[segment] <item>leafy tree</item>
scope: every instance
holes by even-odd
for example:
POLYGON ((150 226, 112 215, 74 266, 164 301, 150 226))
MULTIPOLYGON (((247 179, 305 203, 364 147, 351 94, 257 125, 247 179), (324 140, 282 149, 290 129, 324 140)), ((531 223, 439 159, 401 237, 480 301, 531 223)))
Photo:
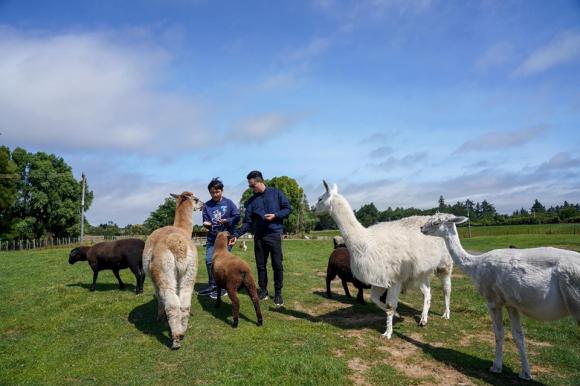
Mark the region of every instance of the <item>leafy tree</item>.
POLYGON ((17 198, 18 167, 11 158, 9 147, 1 146, 0 149, 0 235, 6 234, 10 231, 13 219, 9 214, 9 210, 14 204, 17 198))
POLYGON ((546 211, 545 207, 537 200, 539 199, 535 199, 534 203, 531 208, 531 212, 534 213, 545 213, 546 211))
MULTIPOLYGON (((25 238, 37 238, 45 236, 64 237, 79 234, 80 224, 81 182, 74 178, 71 167, 60 157, 42 152, 30 153, 21 148, 16 148, 12 154, 12 158, 17 167, 19 176, 17 184, 17 198, 10 211, 10 216, 14 219, 13 228, 14 237, 25 238)), ((85 209, 89 209, 94 195, 87 187, 85 195, 85 209)))
POLYGON ((176 206, 176 202, 174 198, 168 196, 164 201, 155 211, 151 212, 150 216, 145 220, 144 224, 149 231, 150 232, 162 227, 174 224, 174 219, 176 206))
POLYGON ((355 216, 363 226, 367 227, 376 223, 379 221, 380 213, 372 201, 370 204, 367 204, 360 207, 359 210, 355 211, 355 216))

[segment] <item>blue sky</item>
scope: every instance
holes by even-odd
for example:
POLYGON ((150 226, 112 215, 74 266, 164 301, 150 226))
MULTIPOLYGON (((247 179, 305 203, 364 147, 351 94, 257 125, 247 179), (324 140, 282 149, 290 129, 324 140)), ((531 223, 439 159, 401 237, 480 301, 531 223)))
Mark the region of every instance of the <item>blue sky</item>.
POLYGON ((416 0, 220 1, 0 1, 0 141, 5 145, 59 154, 71 165, 77 177, 84 171, 96 198, 87 215, 93 225, 111 220, 120 225, 143 222, 170 192, 189 190, 208 200, 206 185, 212 177, 221 176, 226 186, 225 194, 237 202, 246 186, 245 175, 258 168, 267 178, 284 175, 296 178, 312 203, 322 192, 322 178, 335 183, 355 208, 372 201, 381 209, 398 206, 433 207, 441 194, 447 201, 488 199, 503 213, 531 205, 535 197, 547 206, 580 199, 580 1, 454 1, 416 0))

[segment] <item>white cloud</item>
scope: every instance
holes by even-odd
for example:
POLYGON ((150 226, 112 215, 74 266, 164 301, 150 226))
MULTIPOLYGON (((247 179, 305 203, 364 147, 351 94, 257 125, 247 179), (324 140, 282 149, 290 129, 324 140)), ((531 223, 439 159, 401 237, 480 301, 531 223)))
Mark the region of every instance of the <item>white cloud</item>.
POLYGON ((514 71, 513 76, 527 76, 546 71, 556 66, 577 60, 580 56, 580 32, 576 31, 567 31, 557 36, 550 42, 546 45, 537 49, 527 57, 525 61, 514 71))
POLYGON ((509 43, 505 42, 501 42, 494 45, 488 48, 476 62, 475 65, 476 70, 481 71, 485 71, 491 68, 503 65, 512 61, 515 59, 515 52, 513 46, 509 43))
POLYGON ((537 137, 548 129, 544 126, 536 126, 509 132, 488 132, 481 135, 476 139, 464 142, 456 151, 455 153, 475 151, 484 151, 504 149, 522 145, 537 137))
POLYGON ((25 145, 50 150, 123 150, 153 154, 202 146, 209 136, 200 121, 200 107, 183 97, 155 90, 170 60, 170 54, 161 48, 145 44, 123 43, 111 33, 64 33, 53 35, 25 33, 17 30, 4 28, 0 36, 0 114, 2 120, 4 140, 13 145, 25 145))
POLYGON ((274 137, 279 135, 285 131, 291 129, 300 118, 277 112, 272 112, 265 114, 245 119, 239 122, 231 132, 230 131, 229 137, 235 139, 240 139, 249 142, 259 143, 264 142, 274 137))

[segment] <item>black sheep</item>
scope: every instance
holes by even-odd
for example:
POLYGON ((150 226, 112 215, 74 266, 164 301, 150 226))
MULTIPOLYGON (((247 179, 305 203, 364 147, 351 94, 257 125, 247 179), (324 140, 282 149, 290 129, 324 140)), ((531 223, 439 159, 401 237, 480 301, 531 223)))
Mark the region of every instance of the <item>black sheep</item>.
POLYGON ((348 249, 344 247, 338 247, 334 249, 329 258, 326 280, 327 294, 328 298, 331 298, 330 284, 333 279, 338 275, 341 280, 346 296, 350 298, 351 297, 347 283, 350 282, 358 289, 357 299, 360 303, 365 304, 363 293, 363 288, 370 288, 370 286, 361 282, 354 277, 350 268, 350 255, 348 249))
POLYGON ((73 264, 79 261, 87 261, 93 271, 93 282, 90 291, 94 291, 96 286, 96 281, 98 276, 98 272, 102 270, 112 270, 119 283, 120 290, 126 288, 119 275, 119 270, 127 268, 130 268, 136 278, 136 294, 142 293, 145 276, 142 265, 142 257, 145 241, 138 239, 124 239, 114 241, 102 242, 90 247, 85 246, 74 248, 69 255, 69 263, 73 264))

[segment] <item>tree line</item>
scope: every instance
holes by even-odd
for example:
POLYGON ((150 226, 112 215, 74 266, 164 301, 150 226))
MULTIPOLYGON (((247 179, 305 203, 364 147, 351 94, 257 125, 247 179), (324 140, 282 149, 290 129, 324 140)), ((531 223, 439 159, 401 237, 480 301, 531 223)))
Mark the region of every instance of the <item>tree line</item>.
MULTIPOLYGON (((81 182, 75 179, 71 168, 62 157, 42 152, 31 153, 19 147, 11 151, 7 146, 0 146, 0 240, 18 240, 48 238, 78 237, 80 233, 81 182)), ((479 202, 467 200, 449 205, 441 195, 436 207, 428 209, 390 207, 381 211, 372 202, 363 205, 353 213, 365 227, 383 221, 390 221, 413 215, 430 215, 438 211, 469 217, 473 225, 529 224, 571 222, 580 222, 580 204, 565 203, 547 208, 536 199, 529 208, 521 208, 510 215, 497 213, 494 205, 486 200, 479 202)), ((283 190, 293 208, 291 215, 283 221, 287 233, 306 233, 313 230, 336 229, 336 225, 329 215, 317 217, 309 203, 304 192, 295 179, 287 176, 280 176, 265 181, 266 185, 283 190)), ((114 236, 119 235, 147 235, 157 228, 173 224, 175 200, 169 196, 140 224, 130 224, 121 228, 111 220, 104 224, 92 225, 85 220, 86 234, 114 236)), ((244 204, 252 195, 251 189, 247 189, 240 198, 239 206, 243 219, 244 204)), ((90 208, 94 195, 87 185, 85 196, 85 211, 90 208)), ((194 225, 194 234, 203 235, 207 231, 200 225, 194 225)))

